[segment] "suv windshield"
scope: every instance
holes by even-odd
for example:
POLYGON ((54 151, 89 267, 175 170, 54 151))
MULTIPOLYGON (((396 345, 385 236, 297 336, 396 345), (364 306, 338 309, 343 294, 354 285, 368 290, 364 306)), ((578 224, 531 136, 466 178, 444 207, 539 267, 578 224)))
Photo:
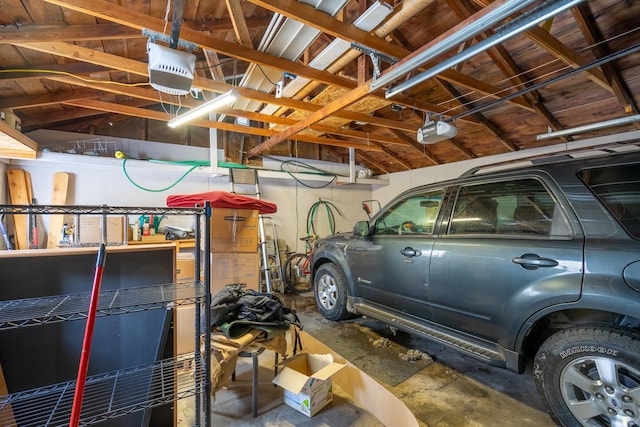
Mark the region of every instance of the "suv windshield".
POLYGON ((637 164, 583 169, 578 174, 579 178, 589 187, 607 208, 610 212, 633 237, 640 238, 640 177, 637 164))
POLYGON ((374 234, 390 234, 394 235, 403 234, 432 234, 434 226, 444 194, 444 190, 437 190, 424 193, 420 193, 403 199, 385 212, 376 222, 374 234))

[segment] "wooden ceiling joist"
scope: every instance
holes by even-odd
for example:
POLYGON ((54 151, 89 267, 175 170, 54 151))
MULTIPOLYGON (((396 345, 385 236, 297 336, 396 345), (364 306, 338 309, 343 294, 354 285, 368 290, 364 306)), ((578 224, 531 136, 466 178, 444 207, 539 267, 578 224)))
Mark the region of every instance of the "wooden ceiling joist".
POLYGON ((102 40, 120 40, 132 38, 139 38, 143 37, 141 32, 135 29, 129 28, 116 24, 103 24, 99 25, 49 25, 45 26, 29 25, 16 27, 0 28, 0 43, 12 44, 30 42, 47 42, 52 40, 61 41, 75 41, 102 40))
MULTIPOLYGON (((102 111, 162 121, 167 121, 171 118, 170 114, 163 112, 100 101, 87 99, 65 102, 65 104, 102 111)), ((206 120, 193 120, 192 125, 198 126, 260 136, 269 136, 275 133, 268 129, 243 126, 221 122, 206 120)), ((298 135, 296 139, 306 142, 344 147, 351 147, 371 151, 382 151, 381 148, 372 143, 362 144, 349 141, 344 141, 307 135, 298 135)))
POLYGON ((0 99, 0 110, 7 109, 34 107, 61 103, 67 101, 96 97, 100 92, 93 90, 82 89, 80 90, 74 90, 65 92, 61 92, 43 95, 31 95, 0 99))

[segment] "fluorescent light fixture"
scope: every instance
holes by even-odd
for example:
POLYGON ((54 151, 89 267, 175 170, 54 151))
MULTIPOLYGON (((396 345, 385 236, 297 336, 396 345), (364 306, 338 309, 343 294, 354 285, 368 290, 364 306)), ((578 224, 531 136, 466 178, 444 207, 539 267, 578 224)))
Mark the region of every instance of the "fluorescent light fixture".
POLYGON ((239 98, 238 92, 234 89, 231 90, 208 101, 194 108, 179 116, 175 117, 168 122, 168 127, 174 128, 194 119, 205 114, 222 107, 231 104, 239 98))
POLYGON ((250 124, 250 120, 246 117, 236 117, 235 120, 236 125, 247 126, 251 125, 250 124))
POLYGON ((537 135, 536 141, 569 135, 574 135, 578 133, 586 132, 610 127, 619 126, 640 121, 640 115, 633 115, 611 120, 582 126, 553 132, 549 132, 545 134, 537 135))
POLYGON ((457 135, 457 128, 452 124, 442 121, 429 121, 417 131, 417 142, 424 144, 431 144, 452 138, 457 135))

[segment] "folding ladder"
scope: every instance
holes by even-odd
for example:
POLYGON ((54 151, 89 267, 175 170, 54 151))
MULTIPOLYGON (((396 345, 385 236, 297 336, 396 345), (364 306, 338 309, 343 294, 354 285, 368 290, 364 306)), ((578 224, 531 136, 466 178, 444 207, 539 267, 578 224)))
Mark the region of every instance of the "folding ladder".
MULTIPOLYGON (((261 284, 264 283, 267 292, 271 293, 273 291, 272 280, 276 280, 282 282, 283 275, 277 238, 275 225, 270 217, 266 217, 260 213, 258 220, 259 234, 260 243, 259 247, 261 263, 260 264, 261 284), (265 220, 271 221, 273 238, 273 244, 268 244, 268 240, 265 231, 265 220), (269 250, 268 246, 273 249, 269 250)), ((256 169, 242 168, 230 168, 229 172, 230 192, 232 193, 250 196, 260 200, 260 190, 259 186, 258 173, 256 169), (242 186, 237 189, 236 186, 242 186)))

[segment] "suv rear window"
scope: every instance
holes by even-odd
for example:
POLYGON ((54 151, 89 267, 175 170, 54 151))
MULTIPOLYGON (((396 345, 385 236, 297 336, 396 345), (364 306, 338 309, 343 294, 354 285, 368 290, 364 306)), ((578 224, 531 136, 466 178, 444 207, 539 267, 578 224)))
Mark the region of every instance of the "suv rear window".
POLYGON ((614 165, 603 167, 586 169, 579 171, 578 176, 595 194, 610 212, 627 231, 631 235, 636 238, 640 238, 640 183, 639 164, 630 164, 626 165, 614 165))
POLYGON ((562 211, 550 193, 541 182, 533 178, 465 185, 460 187, 449 227, 448 234, 458 235, 471 234, 496 235, 518 235, 524 237, 540 236, 565 238, 570 236, 570 229, 562 211))

